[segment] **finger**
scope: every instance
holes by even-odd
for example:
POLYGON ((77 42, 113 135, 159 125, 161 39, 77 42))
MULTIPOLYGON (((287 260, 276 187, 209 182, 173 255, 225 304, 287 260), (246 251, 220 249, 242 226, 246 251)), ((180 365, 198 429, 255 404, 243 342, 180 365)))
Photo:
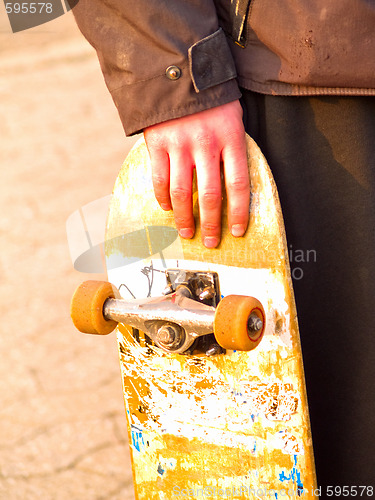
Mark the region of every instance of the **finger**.
POLYGON ((220 154, 211 148, 211 152, 204 153, 195 158, 197 175, 198 193, 202 238, 204 245, 208 248, 214 248, 219 244, 221 231, 221 213, 222 195, 221 186, 220 163, 220 154))
POLYGON ((193 163, 190 155, 185 151, 179 150, 170 152, 170 194, 174 215, 175 223, 181 237, 186 238, 190 238, 194 235, 195 229, 195 224, 193 214, 192 191, 193 167, 193 163))
POLYGON ((170 196, 170 161, 168 153, 164 150, 158 149, 150 152, 151 163, 152 167, 152 179, 155 196, 162 209, 167 211, 172 209, 172 206, 170 196))
POLYGON ((240 133, 236 135, 236 139, 230 142, 230 146, 226 146, 222 152, 222 156, 224 167, 224 173, 228 207, 228 225, 233 236, 242 236, 245 232, 248 224, 249 216, 250 194, 250 182, 247 161, 246 144, 245 135, 240 133))

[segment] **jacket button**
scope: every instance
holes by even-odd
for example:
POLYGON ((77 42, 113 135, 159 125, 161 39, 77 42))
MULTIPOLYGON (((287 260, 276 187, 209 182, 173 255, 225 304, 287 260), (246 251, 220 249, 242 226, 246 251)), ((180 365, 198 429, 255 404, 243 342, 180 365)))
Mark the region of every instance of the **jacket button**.
POLYGON ((171 80, 176 80, 180 78, 181 74, 181 69, 178 67, 174 65, 170 66, 166 69, 166 76, 171 80))

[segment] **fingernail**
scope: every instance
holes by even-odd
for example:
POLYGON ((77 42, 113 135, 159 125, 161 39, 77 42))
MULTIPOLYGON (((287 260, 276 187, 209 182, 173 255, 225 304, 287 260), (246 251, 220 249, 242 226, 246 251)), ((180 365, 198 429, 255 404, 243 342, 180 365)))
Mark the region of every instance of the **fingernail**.
POLYGON ((215 237, 205 237, 204 240, 204 245, 208 248, 215 248, 218 244, 219 242, 217 238, 215 237))
POLYGON ((245 231, 245 227, 241 224, 234 224, 231 229, 231 232, 233 236, 238 237, 243 235, 245 231))
POLYGON ((168 204, 162 204, 160 205, 162 209, 166 211, 170 211, 171 210, 171 206, 168 204))
POLYGON ((184 228, 179 230, 179 233, 182 238, 186 238, 188 239, 192 238, 194 233, 192 229, 188 228, 184 228))

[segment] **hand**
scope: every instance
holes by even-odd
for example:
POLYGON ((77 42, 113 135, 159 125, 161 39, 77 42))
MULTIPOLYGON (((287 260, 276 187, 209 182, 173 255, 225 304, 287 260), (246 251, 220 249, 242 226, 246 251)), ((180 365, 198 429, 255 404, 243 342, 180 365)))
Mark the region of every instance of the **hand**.
POLYGON ((192 187, 193 169, 196 167, 202 238, 204 245, 209 248, 215 247, 219 244, 221 233, 221 204, 222 200, 221 185, 220 162, 223 161, 225 184, 228 202, 228 223, 233 236, 242 236, 246 230, 249 216, 250 188, 246 151, 245 133, 242 118, 242 109, 238 100, 233 102, 190 115, 158 124, 145 129, 144 134, 151 160, 154 191, 160 206, 165 210, 173 209, 176 226, 182 238, 191 238, 195 230, 192 199, 192 187))

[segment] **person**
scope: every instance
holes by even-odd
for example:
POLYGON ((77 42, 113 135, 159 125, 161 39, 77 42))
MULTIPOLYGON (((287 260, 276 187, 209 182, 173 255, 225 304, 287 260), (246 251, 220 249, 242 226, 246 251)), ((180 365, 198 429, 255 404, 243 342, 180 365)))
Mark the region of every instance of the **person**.
POLYGON ((352 496, 360 495, 359 487, 366 486, 365 494, 372 497, 375 466, 374 462, 375 316, 372 311, 375 297, 375 70, 375 2, 367 0, 286 0, 282 2, 247 0, 136 0, 80 0, 73 11, 81 31, 97 51, 106 83, 116 105, 127 136, 143 131, 152 162, 155 194, 163 210, 172 209, 180 235, 187 239, 194 235, 191 194, 192 173, 196 168, 203 243, 208 247, 218 246, 220 238, 221 186, 220 165, 222 161, 228 200, 228 224, 234 237, 242 237, 248 224, 250 192, 245 155, 245 130, 254 138, 267 158, 277 183, 285 220, 292 269, 298 311, 312 427, 318 481, 323 494, 348 485, 352 496))

